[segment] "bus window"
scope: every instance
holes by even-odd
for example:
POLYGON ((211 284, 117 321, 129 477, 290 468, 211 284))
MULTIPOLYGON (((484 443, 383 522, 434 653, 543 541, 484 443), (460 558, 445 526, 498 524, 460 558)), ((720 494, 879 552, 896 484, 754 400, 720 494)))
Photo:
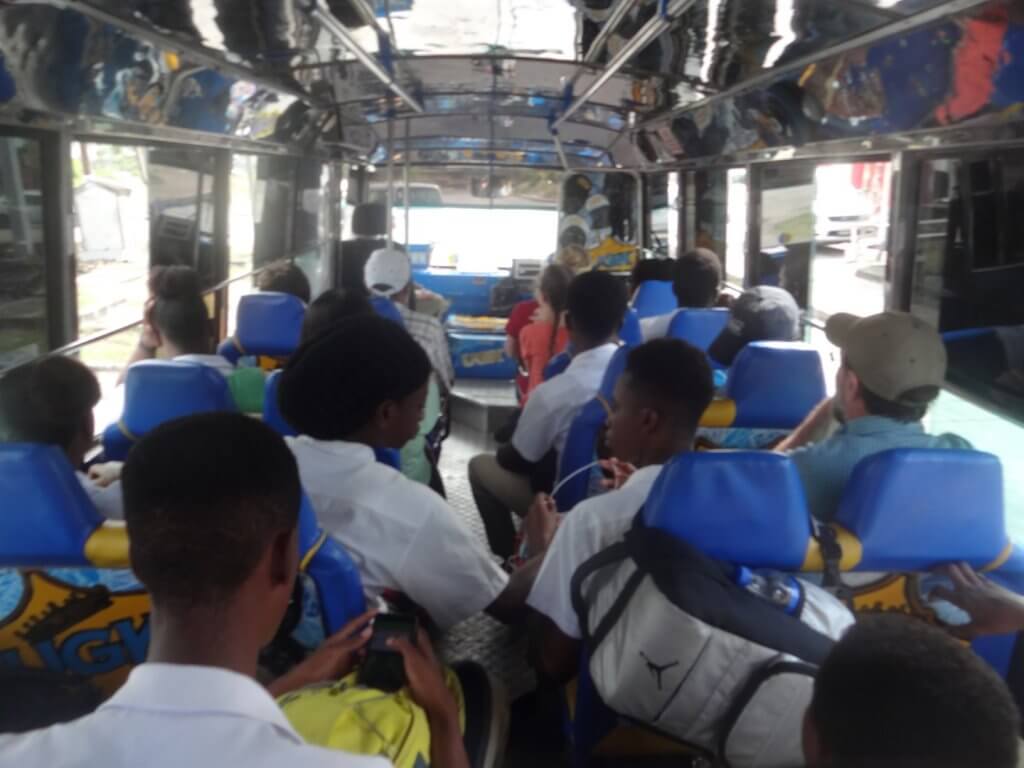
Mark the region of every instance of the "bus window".
POLYGON ((30 359, 48 349, 45 284, 44 237, 42 222, 41 161, 39 144, 33 140, 3 136, 0 140, 0 370, 30 359))
POLYGON ((747 173, 745 167, 732 169, 703 170, 687 174, 686 213, 686 236, 685 247, 689 249, 700 247, 711 249, 723 260, 727 281, 739 287, 744 285, 746 270, 746 225, 748 198, 747 173))
POLYGON ((646 209, 649 240, 647 246, 657 257, 676 257, 678 253, 678 215, 679 173, 670 173, 651 174, 645 177, 646 191, 646 209))
POLYGON ((228 285, 228 306, 227 327, 229 335, 234 331, 238 303, 241 297, 255 291, 254 281, 250 279, 236 279, 254 270, 254 247, 257 223, 261 220, 262 214, 261 188, 257 173, 258 156, 235 153, 232 157, 232 166, 230 183, 229 232, 229 279, 235 280, 228 285))
POLYGON ((296 197, 295 228, 293 249, 296 263, 308 277, 314 297, 327 287, 327 264, 333 252, 333 246, 329 234, 329 220, 327 206, 330 199, 328 186, 330 182, 329 166, 314 159, 303 159, 300 164, 299 187, 296 197))

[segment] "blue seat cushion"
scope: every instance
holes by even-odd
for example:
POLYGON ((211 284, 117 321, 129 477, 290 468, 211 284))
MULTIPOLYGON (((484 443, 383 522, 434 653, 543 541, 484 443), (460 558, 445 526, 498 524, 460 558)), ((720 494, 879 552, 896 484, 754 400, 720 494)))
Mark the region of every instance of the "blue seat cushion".
POLYGON ((708 308, 706 309, 682 309, 676 313, 670 323, 667 335, 672 338, 681 339, 706 352, 708 348, 726 326, 729 318, 729 310, 722 308, 708 308))
POLYGON ((379 296, 371 297, 371 304, 376 312, 381 316, 393 321, 405 328, 403 318, 393 301, 387 298, 379 296))
POLYGON ((278 399, 278 393, 281 371, 274 371, 266 378, 263 412, 263 422, 283 436, 293 436, 297 433, 284 418, 280 411, 278 399))
POLYGON ((131 436, 140 437, 162 423, 189 415, 217 411, 234 411, 235 407, 227 381, 221 373, 211 367, 195 363, 166 361, 141 361, 129 367, 125 381, 125 403, 121 422, 131 436))
POLYGON ((747 566, 799 570, 806 559, 811 535, 810 520, 802 485, 795 466, 784 455, 753 451, 682 453, 666 464, 656 480, 642 512, 642 520, 647 526, 662 529, 685 540, 711 557, 747 566))
POLYGON ((619 337, 626 346, 632 347, 643 343, 642 331, 640 326, 639 317, 635 309, 629 308, 626 313, 620 330, 619 337))
POLYGON ((835 521, 853 533, 861 542, 863 554, 857 570, 876 571, 924 570, 950 561, 966 561, 977 567, 988 565, 998 558, 1007 544, 1004 519, 1002 469, 997 456, 977 451, 930 449, 894 449, 867 457, 858 464, 850 477, 835 521))
POLYGON ((673 290, 673 285, 671 281, 649 280, 643 282, 638 288, 633 303, 633 308, 641 319, 662 315, 674 311, 678 306, 678 302, 673 290))
POLYGON ((797 426, 826 395, 825 381, 819 354, 812 346, 798 342, 753 342, 746 345, 739 353, 729 373, 725 395, 736 402, 737 412, 733 426, 751 428, 792 428, 797 426))
POLYGON ((290 294, 274 292, 263 292, 243 296, 239 302, 235 335, 243 354, 252 355, 284 356, 292 354, 298 346, 302 324, 305 316, 306 306, 300 299, 290 294))

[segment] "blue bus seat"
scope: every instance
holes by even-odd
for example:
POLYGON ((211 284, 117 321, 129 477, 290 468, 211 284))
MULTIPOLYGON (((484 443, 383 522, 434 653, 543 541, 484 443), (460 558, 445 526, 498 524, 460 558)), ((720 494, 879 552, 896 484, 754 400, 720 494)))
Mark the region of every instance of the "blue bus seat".
POLYGON ((859 463, 850 477, 836 517, 836 523, 855 537, 860 554, 854 569, 867 572, 926 571, 944 563, 964 561, 977 568, 985 568, 1009 555, 1004 519, 1002 468, 998 457, 981 451, 929 449, 894 449, 869 456, 859 463))
POLYGON ((670 313, 678 308, 678 302, 673 290, 673 285, 672 281, 649 280, 641 283, 632 302, 632 306, 640 319, 658 316, 670 313))
POLYGON ((284 357, 293 353, 298 346, 306 305, 298 298, 290 294, 275 292, 261 292, 242 296, 238 304, 236 328, 234 335, 220 343, 217 353, 236 364, 241 357, 253 355, 259 356, 284 357))
POLYGON ((393 301, 388 298, 380 296, 375 296, 370 299, 371 306, 379 315, 395 322, 404 328, 405 327, 403 318, 393 301))
POLYGON ((263 422, 283 436, 293 436, 298 433, 287 423, 280 411, 278 400, 278 393, 281 371, 277 370, 270 373, 266 380, 263 413, 263 422))
POLYGON ((674 316, 669 326, 667 336, 685 341, 706 352, 710 345, 727 325, 729 317, 729 310, 724 308, 690 309, 680 309, 674 316))
POLYGON ((626 346, 631 347, 637 346, 643 343, 643 337, 638 315, 635 309, 629 308, 624 316, 622 325, 619 334, 620 339, 626 346))
POLYGON ((740 351, 730 371, 726 387, 726 397, 733 400, 736 405, 735 421, 730 426, 748 428, 794 428, 827 396, 820 355, 811 345, 798 342, 751 342, 740 351))
POLYGON ((301 569, 312 581, 317 592, 325 633, 329 636, 366 610, 366 600, 358 568, 343 546, 320 528, 308 497, 303 493, 299 519, 299 545, 301 569))
POLYGON ((545 367, 543 375, 544 380, 546 381, 564 372, 568 367, 571 361, 571 353, 567 350, 552 357, 545 367))
POLYGON ((571 424, 559 461, 558 478, 568 478, 555 495, 559 510, 566 512, 588 496, 589 485, 591 474, 583 471, 570 478, 571 475, 594 461, 598 435, 607 421, 616 383, 623 372, 630 348, 622 346, 614 353, 607 367, 596 397, 584 405, 571 424))
POLYGON ((147 360, 136 363, 129 367, 124 384, 125 400, 121 419, 104 430, 102 439, 105 457, 109 460, 123 460, 132 444, 145 434, 162 423, 193 414, 217 411, 232 411, 236 409, 227 381, 223 375, 209 366, 185 362, 147 360))
POLYGON ((794 463, 784 455, 758 451, 718 451, 681 453, 665 465, 654 484, 641 514, 645 525, 672 533, 714 558, 753 567, 798 571, 806 561, 811 542, 811 525, 802 483, 794 463))

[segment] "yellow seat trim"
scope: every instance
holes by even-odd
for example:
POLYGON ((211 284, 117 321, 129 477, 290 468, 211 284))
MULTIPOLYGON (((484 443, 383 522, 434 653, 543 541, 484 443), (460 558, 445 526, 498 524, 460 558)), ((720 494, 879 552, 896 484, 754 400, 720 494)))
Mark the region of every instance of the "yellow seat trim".
POLYGON ((129 430, 122 418, 117 423, 117 427, 122 434, 130 441, 134 443, 140 439, 136 435, 129 430))
POLYGON ((108 521, 95 530, 86 541, 84 547, 84 554, 87 560, 93 565, 100 568, 130 568, 129 545, 129 540, 125 524, 118 522, 108 521))
POLYGON ((731 399, 720 398, 713 400, 702 416, 698 426, 709 428, 724 428, 732 426, 735 421, 737 409, 736 402, 731 399))
MULTIPOLYGON (((831 528, 836 532, 836 539, 842 551, 840 566, 840 571, 851 571, 863 560, 863 549, 862 544, 854 534, 840 525, 832 524, 831 528)), ((801 571, 812 572, 824 572, 825 565, 818 541, 813 537, 809 540, 804 562, 801 567, 801 571)))
POLYGON ((305 554, 300 562, 299 568, 300 572, 305 572, 307 569, 309 564, 322 547, 327 538, 327 533, 322 530, 316 541, 307 553, 305 554))
POLYGON ((993 571, 999 568, 1006 563, 1014 550, 1014 546, 1012 542, 1008 541, 998 556, 990 563, 984 566, 981 571, 986 572, 993 571))

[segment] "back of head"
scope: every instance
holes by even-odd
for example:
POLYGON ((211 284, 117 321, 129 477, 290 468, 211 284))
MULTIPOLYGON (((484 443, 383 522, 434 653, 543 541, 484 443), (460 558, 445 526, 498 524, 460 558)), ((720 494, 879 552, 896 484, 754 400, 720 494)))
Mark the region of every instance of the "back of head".
POLYGON ((643 283, 649 281, 669 281, 673 280, 676 261, 665 258, 655 258, 653 259, 644 259, 637 262, 632 271, 630 278, 631 291, 635 291, 643 283))
POLYGON ((327 332, 303 344, 291 357, 280 378, 278 399, 282 415, 300 434, 323 440, 344 440, 369 424, 380 405, 386 401, 399 402, 426 384, 432 369, 425 352, 404 328, 390 320, 372 314, 346 319, 327 332))
POLYGON ((731 365, 738 354, 746 344, 756 341, 797 341, 801 336, 801 311, 793 297, 787 290, 773 286, 757 286, 746 291, 738 297, 731 307, 728 324, 708 348, 708 354, 722 365, 731 365))
POLYGON ((573 271, 567 267, 557 263, 547 266, 542 272, 538 281, 538 288, 555 313, 560 313, 565 311, 567 304, 569 287, 575 277, 573 271))
POLYGON ((308 304, 311 298, 311 289, 309 281, 303 270, 293 263, 285 261, 268 266, 260 275, 258 281, 259 291, 287 293, 296 297, 308 304))
POLYGON ((406 252, 395 247, 378 249, 372 252, 364 268, 364 278, 366 287, 373 295, 385 297, 393 297, 409 286, 412 278, 411 260, 406 252))
POLYGON ((682 339, 663 338, 647 342, 633 349, 628 355, 624 372, 624 382, 641 398, 652 403, 652 407, 672 419, 679 429, 691 437, 695 435, 701 417, 710 404, 714 395, 713 375, 705 353, 682 339))
POLYGON ((220 604, 232 596, 251 575, 275 537, 296 527, 302 492, 295 460, 282 438, 262 422, 238 413, 209 413, 169 422, 151 431, 133 447, 123 467, 121 479, 133 570, 152 595, 154 603, 187 607, 220 604))
POLYGON ((363 203, 356 206, 353 212, 352 223, 352 231, 357 237, 376 238, 385 236, 387 231, 387 214, 386 207, 379 203, 363 203))
POLYGON ((149 278, 149 288, 153 299, 151 319, 160 335, 186 353, 207 353, 211 351, 213 340, 212 328, 205 302, 202 297, 198 275, 192 268, 184 266, 155 267, 149 278))
POLYGON ((311 303, 306 312, 301 330, 300 343, 304 343, 332 328, 344 319, 355 316, 373 314, 373 307, 365 294, 357 291, 332 289, 322 293, 318 298, 311 303))
POLYGON ((620 329, 628 304, 627 290, 623 281, 606 272, 594 271, 577 275, 569 286, 567 304, 570 331, 593 343, 600 343, 613 336, 620 329))
POLYGON ((722 280, 722 266, 719 257, 711 250, 704 248, 698 248, 684 254, 678 259, 672 276, 674 293, 681 308, 705 308, 715 306, 722 280))
POLYGON ((100 386, 95 376, 89 368, 73 358, 57 355, 52 355, 13 369, 0 378, 0 433, 6 441, 44 443, 58 446, 67 451, 74 440, 91 420, 91 412, 100 399, 100 386))
POLYGON ((974 653, 944 632, 915 619, 893 613, 864 617, 836 644, 819 671, 808 716, 816 735, 822 765, 961 768, 980 766, 1010 768, 1017 765, 1019 716, 1012 697, 1001 679, 974 653))

